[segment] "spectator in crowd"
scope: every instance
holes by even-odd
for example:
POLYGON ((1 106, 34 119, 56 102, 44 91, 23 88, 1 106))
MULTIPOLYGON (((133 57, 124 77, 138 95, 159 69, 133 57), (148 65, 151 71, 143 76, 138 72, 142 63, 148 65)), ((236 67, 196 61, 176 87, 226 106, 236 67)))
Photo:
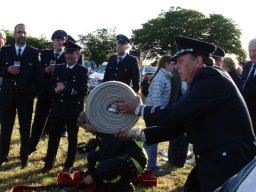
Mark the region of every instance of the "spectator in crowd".
POLYGON ((137 94, 139 90, 140 77, 139 72, 138 60, 134 57, 129 55, 128 53, 131 48, 131 43, 129 39, 125 36, 120 34, 116 36, 116 47, 117 55, 113 55, 108 59, 108 63, 106 68, 103 80, 103 82, 108 81, 119 81, 125 83, 130 86, 132 83, 132 88, 137 94))
POLYGON ((243 60, 239 60, 239 65, 242 70, 243 70, 244 66, 245 66, 245 62, 243 60))
POLYGON ((114 134, 109 134, 97 132, 93 130, 91 125, 87 122, 85 117, 85 113, 84 111, 80 113, 78 120, 78 125, 84 128, 86 132, 92 133, 96 135, 96 139, 99 146, 99 149, 96 151, 89 152, 87 158, 88 164, 87 166, 88 170, 88 174, 81 183, 88 185, 94 183, 99 187, 104 184, 108 184, 108 188, 103 191, 120 192, 131 192, 135 190, 131 182, 139 175, 143 173, 147 163, 147 156, 142 144, 143 143, 133 140, 121 140, 115 137, 114 134))
MULTIPOLYGON (((159 62, 157 70, 153 76, 150 81, 151 81, 149 88, 149 93, 145 100, 145 105, 152 106, 165 106, 170 103, 175 103, 180 95, 181 86, 181 82, 179 74, 175 73, 174 64, 171 60, 171 56, 162 56, 159 62)), ((160 172, 163 170, 157 164, 157 152, 158 144, 149 145, 143 144, 146 150, 149 158, 148 163, 147 169, 150 170, 160 172)), ((176 147, 180 147, 177 144, 174 148, 175 143, 173 143, 172 149, 169 154, 170 154, 169 158, 172 164, 177 164, 179 160, 176 161, 175 155, 181 151, 176 151, 176 147)), ((147 127, 154 126, 145 122, 147 127)), ((186 158, 185 156, 184 163, 185 163, 186 158)))
POLYGON ((241 87, 241 76, 242 70, 240 66, 239 67, 239 62, 235 55, 230 55, 225 57, 224 56, 223 63, 223 69, 227 71, 235 83, 238 88, 240 89, 241 87))
MULTIPOLYGON (((164 106, 168 105, 170 99, 171 91, 171 79, 173 76, 172 72, 174 68, 174 63, 171 63, 171 57, 169 56, 162 56, 158 64, 158 68, 153 76, 150 80, 151 82, 148 89, 148 94, 146 98, 145 99, 145 104, 151 106, 164 106)), ((157 165, 157 153, 158 145, 157 143, 152 145, 148 145, 144 144, 144 146, 147 152, 148 158, 148 162, 147 169, 152 171, 156 171, 159 172, 163 170, 158 166, 157 165)), ((150 124, 147 124, 147 122, 145 122, 147 127, 152 126, 154 126, 150 124)))
MULTIPOLYGON (((6 35, 4 31, 0 31, 0 48, 2 47, 6 44, 7 38, 6 40, 6 35)), ((1 50, 2 49, 0 49, 0 50, 1 50)))
POLYGON ((256 37, 249 42, 248 49, 250 60, 250 61, 245 64, 241 77, 242 81, 242 91, 241 91, 247 105, 252 121, 254 132, 256 131, 256 85, 255 67, 256 65, 256 37))
POLYGON ((44 131, 45 133, 49 131, 49 121, 47 121, 48 115, 51 107, 52 101, 52 96, 48 89, 48 85, 56 65, 65 64, 65 60, 64 53, 65 43, 68 38, 68 36, 66 32, 62 30, 56 30, 51 37, 52 41, 53 49, 48 49, 42 50, 41 55, 41 65, 43 70, 42 72, 43 76, 40 82, 40 88, 39 92, 37 96, 37 101, 35 111, 34 120, 32 126, 31 136, 30 143, 30 154, 35 151, 40 138, 44 131))
POLYGON ((254 158, 256 153, 255 136, 252 128, 251 121, 246 105, 239 91, 226 71, 219 67, 213 66, 214 63, 209 55, 217 48, 212 44, 182 36, 176 36, 176 42, 178 50, 173 57, 176 61, 176 66, 182 80, 186 81, 190 85, 185 94, 178 102, 171 106, 164 107, 158 106, 146 106, 142 104, 139 96, 129 99, 120 99, 118 102, 119 108, 122 113, 134 113, 143 116, 145 121, 159 126, 144 129, 142 132, 134 131, 128 133, 118 133, 117 136, 122 137, 136 137, 143 141, 147 144, 151 144, 171 139, 185 132, 190 143, 193 144, 193 148, 196 159, 196 163, 189 175, 185 185, 184 191, 200 191, 204 192, 213 191, 220 186, 229 178, 240 171, 242 168, 254 158))
POLYGON ((216 67, 217 66, 222 67, 223 65, 223 57, 225 57, 225 51, 221 48, 217 46, 216 45, 216 49, 212 54, 212 58, 214 59, 216 67))
POLYGON ((71 41, 67 40, 66 45, 65 52, 65 56, 66 64, 56 66, 52 77, 49 86, 49 90, 53 96, 53 102, 52 104, 49 118, 50 122, 49 138, 47 152, 45 159, 45 163, 44 167, 40 171, 41 173, 45 173, 49 171, 53 168, 60 140, 62 128, 66 125, 68 136, 68 144, 67 155, 63 170, 63 171, 68 172, 72 171, 72 167, 74 162, 77 146, 77 139, 78 131, 77 120, 79 113, 83 110, 84 104, 84 96, 86 95, 88 87, 87 88, 88 78, 88 69, 77 63, 80 57, 80 51, 81 47, 75 43, 71 41))
POLYGON ((16 110, 18 114, 20 138, 21 139, 20 152, 21 168, 28 166, 29 141, 30 135, 30 130, 33 108, 34 97, 36 96, 41 74, 41 69, 38 57, 38 50, 28 45, 27 44, 28 33, 27 32, 27 26, 24 24, 17 24, 14 29, 14 33, 15 43, 9 46, 3 46, 0 55, 0 74, 3 78, 3 80, 0 91, 0 100, 1 112, 0 116, 1 120, 0 147, 0 166, 7 162, 10 146, 11 137, 16 115, 16 110))

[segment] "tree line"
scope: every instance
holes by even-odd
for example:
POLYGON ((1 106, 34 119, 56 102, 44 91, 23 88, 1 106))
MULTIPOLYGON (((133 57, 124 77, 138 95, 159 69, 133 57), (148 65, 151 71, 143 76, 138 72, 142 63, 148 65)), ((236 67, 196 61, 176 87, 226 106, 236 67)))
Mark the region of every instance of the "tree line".
MULTIPOLYGON (((150 59, 155 59, 161 55, 168 54, 166 55, 171 55, 176 52, 175 41, 175 35, 182 35, 198 39, 212 43, 221 47, 225 50, 226 53, 232 53, 238 55, 240 60, 245 60, 247 56, 245 50, 242 49, 240 38, 241 38, 241 30, 237 24, 232 20, 220 14, 211 14, 207 17, 202 13, 195 10, 185 9, 178 7, 171 7, 168 11, 160 13, 157 17, 150 20, 142 25, 141 29, 132 30, 132 36, 131 38, 133 50, 139 50, 140 53, 143 53, 143 58, 150 59)), ((82 34, 78 35, 77 41, 83 46, 82 52, 85 59, 94 61, 98 64, 102 63, 107 60, 109 56, 115 53, 115 36, 117 35, 115 29, 98 28, 92 33, 82 34)), ((42 36, 40 37, 31 37, 27 40, 29 44, 42 50, 43 49, 51 48, 51 42, 46 37, 42 36)), ((7 44, 10 44, 14 42, 13 35, 13 31, 5 30, 7 34, 7 44)))

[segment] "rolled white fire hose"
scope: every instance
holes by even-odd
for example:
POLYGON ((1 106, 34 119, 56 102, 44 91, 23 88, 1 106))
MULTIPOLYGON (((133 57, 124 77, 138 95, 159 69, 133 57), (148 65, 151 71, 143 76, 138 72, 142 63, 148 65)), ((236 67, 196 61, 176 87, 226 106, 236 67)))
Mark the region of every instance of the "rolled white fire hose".
POLYGON ((124 114, 120 113, 117 106, 116 101, 121 98, 129 98, 137 95, 133 90, 133 89, 124 83, 116 81, 109 81, 100 84, 91 91, 86 100, 86 116, 87 120, 92 126, 95 131, 103 133, 114 133, 118 131, 125 131, 131 128, 135 125, 138 120, 138 116, 134 114, 124 114))

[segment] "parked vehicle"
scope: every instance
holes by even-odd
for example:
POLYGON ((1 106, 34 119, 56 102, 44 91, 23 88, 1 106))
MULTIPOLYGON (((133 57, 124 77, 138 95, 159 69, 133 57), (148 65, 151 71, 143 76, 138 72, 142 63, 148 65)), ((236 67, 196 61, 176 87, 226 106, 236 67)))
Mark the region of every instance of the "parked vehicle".
POLYGON ((141 74, 141 79, 143 82, 143 79, 147 78, 145 79, 150 79, 156 71, 157 69, 157 67, 151 66, 146 66, 142 69, 141 74))
POLYGON ((84 61, 84 68, 85 66, 88 70, 88 73, 91 74, 92 70, 91 65, 89 61, 84 61))
POLYGON ((97 66, 95 62, 96 61, 89 61, 91 66, 91 73, 93 73, 97 70, 97 66))
POLYGON ((89 76, 89 84, 90 84, 89 88, 89 92, 94 88, 101 83, 102 83, 105 71, 107 64, 107 62, 104 62, 104 63, 100 65, 96 71, 89 76))
POLYGON ((148 94, 148 89, 150 84, 150 80, 152 76, 153 76, 157 69, 157 67, 150 66, 146 66, 142 69, 141 74, 141 83, 140 87, 141 89, 141 93, 146 97, 148 94))

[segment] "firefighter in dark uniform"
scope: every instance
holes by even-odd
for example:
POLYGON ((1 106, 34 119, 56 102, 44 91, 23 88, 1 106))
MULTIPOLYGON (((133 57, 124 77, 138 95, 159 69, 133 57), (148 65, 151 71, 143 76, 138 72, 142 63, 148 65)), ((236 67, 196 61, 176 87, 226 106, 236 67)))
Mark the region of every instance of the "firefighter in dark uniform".
POLYGON ((74 161, 76 152, 77 144, 78 125, 76 124, 79 113, 83 110, 84 104, 84 97, 87 93, 88 73, 88 69, 82 66, 77 63, 80 56, 80 51, 81 47, 71 41, 67 40, 66 45, 65 51, 65 55, 66 65, 60 65, 56 66, 51 81, 50 79, 49 90, 53 95, 53 101, 49 117, 50 121, 50 125, 48 146, 47 153, 45 159, 45 165, 40 172, 44 173, 52 169, 53 167, 59 144, 61 135, 61 131, 64 126, 66 126, 68 135, 68 147, 66 161, 64 166, 63 171, 71 171, 74 161))
POLYGON ((140 104, 140 98, 136 97, 130 100, 120 100, 119 106, 120 112, 132 112, 143 116, 146 122, 150 121, 159 126, 155 128, 149 128, 140 133, 140 137, 149 144, 174 138, 180 134, 186 132, 188 140, 193 146, 196 161, 196 165, 192 170, 188 177, 185 187, 185 192, 189 191, 208 192, 213 191, 220 186, 230 177, 234 175, 255 157, 256 153, 255 136, 252 127, 251 121, 247 107, 238 89, 226 71, 219 67, 214 66, 210 55, 215 49, 215 45, 182 36, 177 36, 176 39, 178 50, 173 57, 176 61, 176 66, 182 80, 186 81, 190 85, 184 96, 175 104, 164 108, 155 106, 145 106, 140 104))
POLYGON ((48 85, 51 77, 56 65, 65 64, 64 50, 65 46, 64 44, 67 40, 68 36, 66 32, 62 30, 56 30, 52 35, 51 40, 52 38, 53 49, 42 50, 41 55, 41 64, 43 71, 42 70, 43 75, 41 81, 39 93, 37 97, 37 101, 36 106, 34 120, 32 126, 31 136, 30 143, 30 154, 37 150, 36 149, 38 143, 43 132, 44 131, 49 131, 44 129, 49 128, 49 123, 45 126, 48 115, 51 107, 52 101, 52 96, 48 90, 48 85))
POLYGON ((39 61, 39 54, 38 50, 26 44, 28 36, 26 29, 27 29, 26 24, 17 24, 14 31, 15 44, 3 47, 0 54, 0 75, 4 78, 0 90, 0 105, 2 109, 1 116, 0 151, 0 165, 4 164, 8 159, 8 155, 10 147, 11 136, 15 120, 16 110, 18 112, 20 139, 21 137, 20 156, 22 169, 28 165, 27 159, 28 161, 29 146, 30 130, 32 115, 34 98, 36 96, 41 73, 41 69, 39 61))
POLYGON ((126 36, 120 34, 116 36, 117 43, 116 52, 117 50, 117 55, 113 55, 108 59, 108 63, 106 68, 103 80, 103 82, 108 81, 119 81, 124 83, 128 85, 132 85, 133 90, 137 93, 139 90, 140 79, 138 62, 137 58, 131 56, 127 53, 130 48, 131 48, 130 41, 126 36))
POLYGON ((139 175, 142 174, 145 169, 147 162, 147 157, 146 152, 143 146, 142 142, 137 141, 133 140, 121 140, 114 136, 114 134, 108 134, 96 132, 94 131, 89 123, 88 124, 85 117, 85 113, 84 111, 80 113, 78 120, 78 125, 84 128, 86 132, 94 133, 96 136, 97 143, 99 147, 96 151, 89 152, 87 158, 88 164, 87 166, 88 170, 88 174, 82 182, 84 184, 88 185, 94 182, 96 183, 96 186, 100 187, 103 183, 108 184, 108 188, 103 191, 116 192, 130 192, 135 190, 131 182, 139 175))

